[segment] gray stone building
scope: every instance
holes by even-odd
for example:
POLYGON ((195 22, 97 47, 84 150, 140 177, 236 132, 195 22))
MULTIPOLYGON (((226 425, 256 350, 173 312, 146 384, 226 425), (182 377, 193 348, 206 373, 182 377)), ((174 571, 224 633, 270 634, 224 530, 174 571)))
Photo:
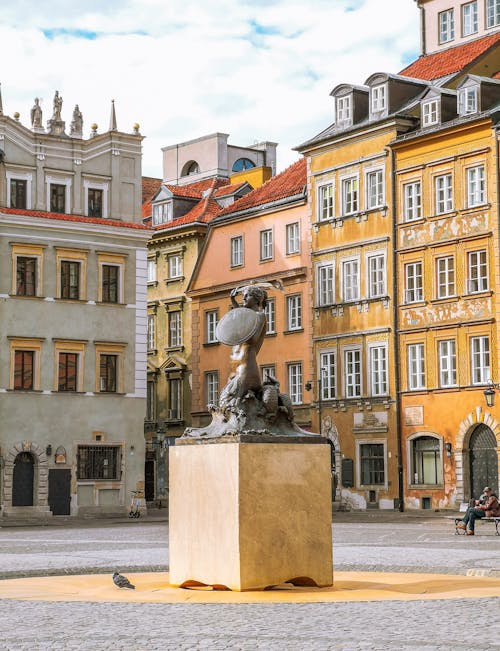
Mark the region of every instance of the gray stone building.
POLYGON ((76 105, 69 130, 61 116, 62 99, 56 91, 52 115, 44 129, 40 102, 35 99, 29 127, 21 123, 18 115, 4 116, 0 97, 0 503, 3 517, 49 517, 53 515, 85 515, 126 512, 131 491, 144 488, 144 443, 143 428, 146 400, 146 249, 149 233, 141 221, 141 136, 137 124, 130 135, 117 130, 113 104, 109 129, 101 134, 93 124, 89 138, 83 138, 83 116, 76 105))

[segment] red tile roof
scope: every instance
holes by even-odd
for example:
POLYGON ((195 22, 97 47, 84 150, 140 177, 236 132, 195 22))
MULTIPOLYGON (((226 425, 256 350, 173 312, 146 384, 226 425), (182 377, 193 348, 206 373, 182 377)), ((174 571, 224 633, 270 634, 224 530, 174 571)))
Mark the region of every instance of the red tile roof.
POLYGON ((227 185, 217 188, 215 192, 214 196, 218 197, 229 196, 235 193, 239 190, 244 186, 247 185, 247 181, 239 183, 227 185))
POLYGON ((53 219, 62 221, 66 221, 86 223, 117 227, 121 227, 144 230, 148 230, 148 227, 141 223, 124 222, 107 218, 98 218, 78 215, 74 215, 41 211, 33 210, 27 210, 14 208, 0 207, 0 213, 9 214, 16 214, 31 217, 38 217, 46 219, 53 219))
POLYGON ((223 209, 220 214, 225 215, 238 212, 297 195, 303 193, 307 182, 306 159, 302 158, 279 174, 273 177, 261 186, 253 190, 229 206, 223 209))
POLYGON ((430 81, 435 80, 462 70, 471 64, 500 42, 500 31, 486 37, 462 44, 445 50, 421 57, 405 68, 399 74, 406 76, 430 81))
POLYGON ((174 196, 178 197, 198 199, 202 197, 204 192, 211 188, 224 186, 229 184, 229 179, 223 178, 210 178, 184 185, 175 185, 167 184, 163 185, 170 190, 174 196))
MULTIPOLYGON (((159 231, 166 230, 180 226, 195 223, 207 223, 221 211, 220 207, 214 198, 217 188, 221 185, 221 181, 226 181, 227 185, 227 180, 215 178, 202 181, 192 185, 203 184, 204 191, 208 190, 206 196, 196 203, 190 211, 180 217, 174 219, 173 221, 155 226, 154 230, 159 231)), ((177 190, 179 186, 167 186, 169 189, 174 188, 177 190)), ((202 191, 197 189, 200 198, 202 191)), ((188 186, 180 186, 185 188, 188 186)))
POLYGON ((150 177, 142 177, 142 217, 146 218, 150 216, 152 211, 151 204, 152 199, 158 191, 162 183, 162 179, 150 177))

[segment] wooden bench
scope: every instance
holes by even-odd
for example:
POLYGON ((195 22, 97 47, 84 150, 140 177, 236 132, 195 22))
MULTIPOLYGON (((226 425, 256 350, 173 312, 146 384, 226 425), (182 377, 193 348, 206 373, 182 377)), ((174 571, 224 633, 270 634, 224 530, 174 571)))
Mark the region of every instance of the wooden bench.
MULTIPOLYGON (((494 517, 489 517, 477 518, 476 523, 480 522, 483 523, 494 523, 495 527, 496 535, 500 536, 499 526, 500 524, 500 516, 496 516, 494 517)), ((449 516, 454 519, 455 527, 455 535, 466 535, 466 530, 458 527, 458 524, 462 522, 462 517, 449 516)))

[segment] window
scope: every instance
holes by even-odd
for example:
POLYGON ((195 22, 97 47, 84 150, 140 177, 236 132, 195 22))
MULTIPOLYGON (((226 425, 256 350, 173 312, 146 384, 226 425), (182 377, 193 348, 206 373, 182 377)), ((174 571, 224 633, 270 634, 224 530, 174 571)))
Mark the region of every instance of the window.
POLYGON ((345 388, 345 398, 355 398, 361 396, 361 351, 358 349, 349 349, 344 351, 344 366, 345 388))
POLYGON ((288 364, 288 388, 289 396, 291 400, 292 404, 302 404, 302 365, 299 363, 288 364))
POLYGON ((334 352, 326 352, 320 354, 321 389, 321 398, 324 400, 331 400, 336 398, 336 357, 334 352))
POLYGON ((156 260, 154 259, 148 259, 147 264, 147 282, 149 283, 156 282, 157 277, 156 272, 157 267, 156 266, 156 260))
POLYGON ((114 354, 101 354, 99 357, 99 392, 108 392, 113 393, 117 391, 117 386, 118 356, 114 354))
POLYGON ((63 392, 76 392, 78 385, 78 353, 70 352, 60 352, 58 362, 58 391, 63 392))
POLYGON ((467 115, 476 113, 478 110, 478 90, 477 86, 468 86, 470 87, 463 88, 459 90, 458 99, 458 111, 460 115, 467 115))
POLYGON ((27 180, 16 179, 12 178, 10 180, 10 207, 12 208, 27 209, 27 187, 28 185, 27 180))
POLYGON ((182 419, 182 383, 180 378, 173 378, 169 380, 169 407, 168 418, 174 420, 178 420, 182 419))
POLYGON ((405 303, 411 303, 417 302, 423 300, 423 290, 422 267, 422 262, 418 262, 410 263, 405 265, 405 303))
POLYGON ((168 277, 171 279, 176 278, 180 278, 182 275, 182 256, 178 254, 173 254, 167 256, 168 264, 168 277))
POLYGON ((382 85, 374 86, 371 90, 371 109, 372 113, 375 113, 383 111, 386 109, 386 85, 384 84, 382 85))
POLYGON ((167 202, 153 204, 152 222, 153 226, 157 226, 172 221, 173 217, 173 205, 171 200, 167 202))
POLYGON ((500 0, 486 0, 486 24, 487 28, 491 28, 500 24, 500 0))
POLYGON ((317 267, 318 276, 317 280, 318 286, 318 304, 321 306, 332 305, 334 302, 334 268, 333 264, 322 264, 317 267))
POLYGON ((452 174, 446 174, 435 177, 436 213, 441 214, 451 211, 453 208, 452 183, 452 174))
POLYGON ((120 298, 119 288, 120 280, 120 267, 116 265, 103 264, 101 269, 102 277, 102 302, 113 303, 120 303, 120 298))
POLYGON ((438 17, 439 21, 439 39, 440 43, 445 43, 450 41, 454 39, 455 35, 454 28, 454 9, 450 9, 439 13, 438 17))
POLYGON ((148 315, 147 320, 147 347, 148 351, 153 351, 155 348, 155 315, 148 315))
POLYGON ((485 203, 485 169, 483 164, 478 166, 467 169, 467 202, 468 207, 474 207, 485 203))
POLYGON ((408 345, 408 386, 410 390, 416 390, 425 388, 425 376, 424 353, 424 344, 421 343, 415 344, 408 345))
POLYGON ((235 162, 232 167, 232 171, 234 172, 238 172, 250 169, 255 167, 255 165, 250 159, 246 158, 240 158, 235 161, 235 162))
POLYGON ((231 238, 231 267, 239 266, 243 265, 243 236, 239 236, 231 238))
POLYGON ((286 226, 286 251, 287 255, 300 253, 300 239, 299 222, 294 223, 288 224, 286 226))
POLYGON ((14 355, 14 381, 13 390, 30 390, 34 389, 34 375, 35 351, 29 350, 15 350, 14 355))
POLYGON ((430 101, 424 102, 422 104, 422 124, 424 127, 433 125, 439 123, 439 101, 435 99, 430 101))
POLYGON ((336 107, 336 117, 338 123, 347 122, 351 120, 351 95, 346 96, 337 98, 336 107))
POLYGON ((370 380, 371 396, 383 396, 388 394, 388 379, 387 356, 387 347, 384 345, 378 345, 369 347, 370 357, 370 380))
POLYGON ((267 366, 262 366, 261 369, 262 381, 264 382, 270 378, 275 378, 276 376, 276 370, 275 365, 265 365, 267 366))
POLYGON ((66 185, 50 183, 50 206, 49 208, 50 212, 61 213, 66 213, 66 185))
POLYGON ((468 293, 475 293, 485 291, 488 289, 487 258, 485 249, 468 253, 468 293))
POLYGON ((456 342, 453 340, 443 340, 438 343, 439 371, 439 385, 444 388, 456 386, 457 382, 456 361, 456 342))
POLYGON ((287 296, 286 300, 287 306, 287 330, 297 330, 302 328, 302 316, 301 295, 295 295, 291 296, 287 296))
POLYGON ((372 254, 367 257, 368 265, 368 294, 370 298, 374 298, 384 296, 386 293, 386 273, 385 254, 372 254))
POLYGON ((489 337, 487 336, 471 337, 471 366, 472 384, 487 384, 490 380, 490 354, 489 337))
POLYGON ((358 195, 358 188, 359 182, 357 176, 342 180, 342 202, 343 214, 346 215, 354 213, 359 210, 358 195))
POLYGON ((447 257, 438 258, 436 261, 437 289, 437 298, 447 298, 455 295, 455 277, 454 256, 445 256, 447 257))
POLYGON ((462 5, 462 35, 465 37, 475 33, 478 31, 478 13, 477 0, 472 2, 462 5))
POLYGON ((207 404, 210 405, 215 405, 218 403, 219 393, 219 380, 217 371, 206 372, 205 377, 206 386, 207 404))
POLYGON ((21 296, 35 296, 37 289, 37 274, 38 258, 34 257, 30 257, 16 256, 16 295, 21 296))
POLYGON ((78 480, 118 480, 121 478, 120 463, 120 446, 93 445, 91 446, 78 446, 77 459, 77 476, 78 480))
POLYGON ((206 343, 217 343, 218 341, 216 335, 216 328, 218 321, 218 314, 217 310, 213 310, 205 312, 206 332, 206 343))
POLYGON ((437 438, 428 436, 421 436, 410 441, 413 475, 413 485, 419 485, 423 484, 430 485, 442 484, 442 466, 440 446, 440 442, 437 438))
POLYGON ((367 173, 366 178, 367 190, 367 209, 373 209, 383 206, 384 202, 384 174, 383 170, 375 170, 367 173))
POLYGON ((359 281, 359 262, 356 258, 352 260, 347 260, 342 263, 343 296, 345 302, 358 300, 360 296, 359 281))
POLYGON ((266 330, 266 334, 273 334, 276 332, 275 309, 275 299, 268 299, 267 303, 264 309, 264 313, 266 317, 266 321, 267 325, 266 330))
POLYGON ((168 314, 169 333, 168 346, 171 348, 178 347, 182 346, 182 316, 180 311, 175 311, 168 314))
POLYGON ((318 191, 318 221, 325 221, 333 218, 334 214, 333 212, 334 202, 334 188, 333 183, 330 183, 319 186, 318 191))
POLYGON ((403 186, 404 188, 403 192, 404 196, 404 221, 413 221, 422 217, 421 194, 421 181, 415 181, 417 182, 408 183, 403 186))
POLYGON ((385 464, 384 445, 381 443, 371 443, 369 444, 360 444, 359 448, 360 454, 360 482, 362 486, 381 485, 385 484, 385 464))
POLYGON ((146 420, 151 421, 155 420, 155 382, 151 380, 147 380, 147 390, 146 413, 146 420))
POLYGON ((60 267, 61 271, 60 278, 60 298, 65 299, 72 299, 76 300, 80 299, 80 261, 62 260, 60 267))
POLYGON ((269 260, 273 258, 273 233, 272 229, 268 229, 260 232, 260 261, 269 260))
POLYGON ((88 216, 95 217, 99 217, 99 218, 103 216, 103 190, 99 189, 88 188, 88 216))

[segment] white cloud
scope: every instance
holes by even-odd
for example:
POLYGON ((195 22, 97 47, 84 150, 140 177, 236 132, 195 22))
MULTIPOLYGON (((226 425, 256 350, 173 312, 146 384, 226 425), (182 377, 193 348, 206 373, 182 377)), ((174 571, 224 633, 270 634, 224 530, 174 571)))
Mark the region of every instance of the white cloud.
POLYGON ((115 99, 119 129, 130 132, 137 121, 146 137, 144 144, 143 174, 161 176, 161 147, 217 131, 231 134, 230 143, 246 145, 260 139, 279 142, 279 168, 283 168, 298 157, 291 149, 331 123, 332 109, 329 93, 340 82, 361 83, 375 71, 397 72, 418 52, 419 16, 414 0, 275 0, 142 0, 116 1, 89 0, 83 5, 60 0, 41 3, 30 0, 8 1, 0 5, 0 48, 3 63, 1 77, 4 111, 10 114, 19 110, 23 124, 29 125, 29 112, 35 96, 43 97, 44 121, 51 117, 53 91, 58 89, 64 100, 63 117, 69 126, 74 105, 78 103, 84 116, 84 131, 88 134, 91 122, 98 122, 100 132, 108 128, 111 99, 115 99))

